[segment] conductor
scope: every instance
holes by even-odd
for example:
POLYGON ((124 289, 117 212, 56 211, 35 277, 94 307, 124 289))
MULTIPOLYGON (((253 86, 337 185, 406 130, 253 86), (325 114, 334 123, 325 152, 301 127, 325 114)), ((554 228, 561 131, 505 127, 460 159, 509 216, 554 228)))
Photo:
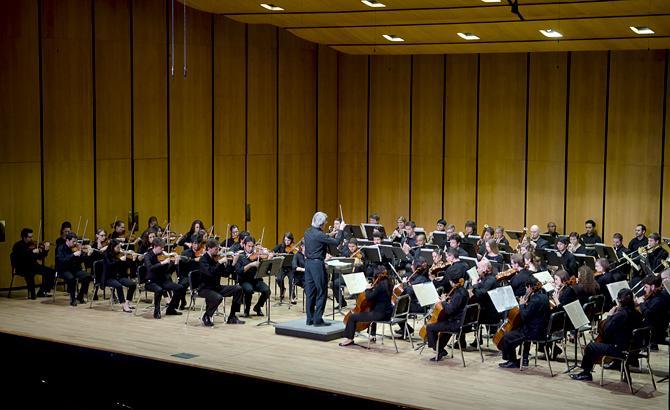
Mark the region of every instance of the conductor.
POLYGON ((305 257, 305 279, 304 288, 306 293, 307 325, 322 326, 328 326, 331 324, 324 321, 322 317, 324 312, 327 296, 327 274, 325 268, 325 257, 328 249, 328 245, 338 246, 342 240, 343 236, 344 221, 340 224, 339 229, 336 233, 334 238, 321 231, 327 222, 327 215, 322 212, 316 212, 313 216, 311 226, 306 230, 304 235, 305 257))

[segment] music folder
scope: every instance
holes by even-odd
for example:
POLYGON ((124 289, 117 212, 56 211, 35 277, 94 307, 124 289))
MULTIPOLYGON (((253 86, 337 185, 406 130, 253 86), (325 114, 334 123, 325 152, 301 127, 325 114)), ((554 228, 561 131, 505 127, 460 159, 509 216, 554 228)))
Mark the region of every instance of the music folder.
POLYGON ((574 301, 563 306, 566 313, 574 328, 578 330, 582 330, 590 325, 590 322, 583 309, 578 299, 574 301))
POLYGON ((608 262, 612 263, 616 263, 619 259, 613 247, 600 243, 595 243, 595 249, 600 258, 604 258, 608 260, 608 262))
POLYGON ((432 266, 433 259, 432 256, 434 249, 430 248, 421 248, 420 251, 420 255, 424 257, 429 266, 432 266))
POLYGON ((432 281, 413 285, 414 294, 415 294, 420 305, 423 307, 435 304, 439 300, 439 296, 435 287, 432 281))
POLYGON ((355 272, 353 273, 345 274, 341 275, 345 282, 347 288, 349 292, 349 294, 354 295, 359 294, 365 291, 368 284, 368 282, 363 272, 355 272))
POLYGON ((344 230, 346 236, 349 237, 354 237, 357 239, 366 239, 366 238, 365 234, 360 225, 346 225, 343 230, 344 230))
POLYGON ((497 311, 497 312, 502 313, 511 309, 519 306, 511 286, 503 286, 491 290, 487 292, 497 311))
POLYGON ((476 267, 477 262, 477 258, 475 257, 468 257, 462 256, 464 257, 460 257, 459 259, 467 264, 469 268, 476 267))
POLYGON ((283 256, 283 262, 281 266, 283 268, 292 268, 292 261, 295 255, 290 253, 288 254, 281 255, 283 256))
POLYGON ((552 246, 554 246, 557 240, 557 237, 554 236, 549 234, 540 234, 540 237, 544 239, 552 246))
POLYGON ((547 271, 543 271, 533 274, 533 275, 542 285, 543 289, 547 292, 553 291, 555 288, 552 275, 547 271))
POLYGON ((578 266, 583 264, 589 267, 594 271, 595 271, 595 257, 591 256, 592 255, 580 254, 574 254, 574 255, 578 262, 578 266))
POLYGON ((628 282, 624 281, 617 281, 619 282, 614 282, 606 285, 606 286, 611 297, 611 300, 616 301, 617 299, 618 292, 622 289, 630 289, 628 282))
POLYGON ((558 251, 546 250, 545 255, 545 259, 547 262, 548 266, 562 267, 562 261, 560 255, 558 251))

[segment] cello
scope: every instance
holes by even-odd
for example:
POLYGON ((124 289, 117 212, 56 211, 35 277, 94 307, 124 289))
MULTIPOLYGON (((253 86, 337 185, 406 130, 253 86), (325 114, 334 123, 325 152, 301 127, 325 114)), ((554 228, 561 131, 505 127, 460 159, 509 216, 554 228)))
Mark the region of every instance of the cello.
POLYGON ((397 302, 398 298, 403 294, 404 290, 404 286, 412 286, 411 280, 419 273, 425 271, 427 268, 427 262, 423 261, 421 264, 416 267, 414 271, 410 276, 405 282, 402 281, 393 287, 392 302, 394 306, 397 302))
MULTIPOLYGON (((432 313, 430 318, 420 330, 419 333, 420 336, 425 343, 427 340, 427 325, 438 323, 440 321, 442 314, 444 308, 442 303, 438 301, 433 307, 432 313)), ((448 300, 455 290, 464 285, 464 279, 460 278, 458 282, 454 285, 446 296, 446 300, 448 300)))
MULTIPOLYGON (((509 310, 505 320, 492 339, 497 348, 502 351, 502 339, 505 334, 517 329, 522 325, 520 307, 516 306, 509 310)), ((542 284, 538 281, 534 288, 525 294, 522 298, 523 304, 525 304, 531 295, 542 288, 542 284)))
MULTIPOLYGON (((368 312, 372 310, 374 306, 371 302, 366 299, 366 292, 363 292, 358 295, 357 299, 356 306, 347 313, 344 318, 343 322, 346 326, 352 314, 357 313, 368 312)), ((388 271, 384 270, 378 274, 372 285, 373 289, 380 281, 385 279, 390 280, 389 276, 388 271)), ((356 325, 356 331, 360 332, 368 328, 369 322, 358 322, 356 325)))

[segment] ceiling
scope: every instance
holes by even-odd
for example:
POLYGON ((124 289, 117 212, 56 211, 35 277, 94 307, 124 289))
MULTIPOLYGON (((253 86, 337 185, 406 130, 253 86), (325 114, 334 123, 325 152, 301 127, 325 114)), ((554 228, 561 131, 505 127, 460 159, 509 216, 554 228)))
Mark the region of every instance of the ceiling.
POLYGON ((355 54, 417 54, 589 50, 656 49, 670 48, 670 0, 518 0, 518 9, 523 21, 513 12, 508 0, 497 3, 487 3, 480 0, 377 0, 387 6, 383 8, 370 8, 358 0, 186 0, 186 4, 197 9, 223 15, 240 22, 252 24, 270 24, 283 28, 304 39, 329 46, 341 52, 355 54), (538 30, 550 28, 564 34, 560 40, 546 38, 538 30), (652 35, 640 35, 633 32, 629 26, 647 26, 656 32, 652 35), (259 6, 264 1, 282 7, 285 11, 269 11, 259 6), (476 34, 480 39, 471 42, 457 36, 459 32, 476 34), (383 34, 401 36, 405 42, 391 42, 383 38, 383 34))

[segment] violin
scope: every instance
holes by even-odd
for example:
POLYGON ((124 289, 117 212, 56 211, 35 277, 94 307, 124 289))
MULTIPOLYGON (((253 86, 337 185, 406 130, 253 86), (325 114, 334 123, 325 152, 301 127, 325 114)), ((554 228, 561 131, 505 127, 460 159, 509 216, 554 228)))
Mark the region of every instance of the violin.
POLYGON ((204 242, 203 241, 195 251, 195 257, 198 258, 202 256, 203 256, 206 251, 206 243, 204 242))
POLYGON ((162 262, 166 260, 169 260, 174 263, 180 258, 180 255, 175 252, 167 253, 169 252, 164 252, 161 254, 157 255, 158 262, 162 262))
POLYGON ((511 268, 507 270, 502 272, 501 272, 496 275, 496 280, 499 281, 505 281, 510 279, 515 276, 517 272, 514 268, 511 268))

